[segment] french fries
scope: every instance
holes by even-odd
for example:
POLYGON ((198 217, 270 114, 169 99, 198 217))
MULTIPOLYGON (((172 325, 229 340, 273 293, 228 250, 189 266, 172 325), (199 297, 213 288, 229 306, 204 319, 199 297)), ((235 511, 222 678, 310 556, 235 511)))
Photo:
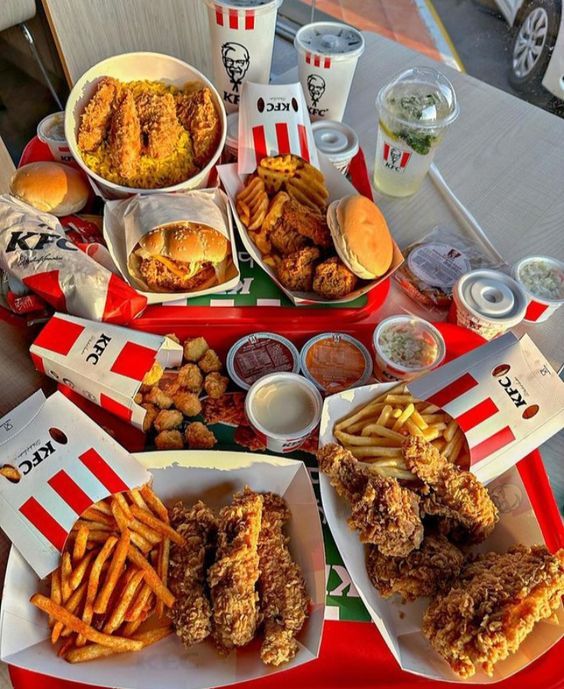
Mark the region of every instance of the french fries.
POLYGON ((93 505, 83 512, 73 527, 62 555, 60 567, 51 574, 49 597, 37 592, 30 601, 49 615, 52 644, 62 641, 57 654, 70 662, 76 663, 142 648, 159 640, 171 632, 171 626, 166 624, 165 609, 172 607, 176 599, 167 587, 170 543, 184 544, 184 538, 171 527, 167 509, 148 485, 139 489, 111 496, 93 505), (159 620, 159 628, 144 631, 141 625, 150 618, 159 620))
POLYGON ((402 458, 401 445, 406 435, 413 435, 425 438, 452 462, 465 466, 468 461, 468 450, 464 435, 457 422, 435 405, 415 399, 409 392, 406 385, 401 384, 376 398, 337 422, 333 430, 336 440, 373 471, 384 476, 391 476, 405 480, 414 480, 413 475, 407 471, 402 458))

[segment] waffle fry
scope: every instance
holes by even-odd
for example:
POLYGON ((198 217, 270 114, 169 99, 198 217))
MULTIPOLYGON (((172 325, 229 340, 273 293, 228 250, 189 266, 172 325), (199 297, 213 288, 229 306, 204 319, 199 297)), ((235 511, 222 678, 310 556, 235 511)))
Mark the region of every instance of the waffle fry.
POLYGON ((300 203, 313 209, 323 212, 327 204, 329 194, 324 182, 324 178, 321 172, 308 163, 305 163, 286 184, 286 190, 290 196, 300 203))
POLYGON ((268 194, 273 195, 280 191, 286 183, 297 171, 302 161, 297 156, 289 155, 284 156, 268 157, 261 160, 257 169, 257 173, 264 183, 268 194))
POLYGON ((239 193, 236 198, 236 208, 241 220, 248 230, 256 230, 260 229, 265 218, 269 205, 269 201, 263 180, 259 177, 252 177, 247 182, 245 186, 239 193))

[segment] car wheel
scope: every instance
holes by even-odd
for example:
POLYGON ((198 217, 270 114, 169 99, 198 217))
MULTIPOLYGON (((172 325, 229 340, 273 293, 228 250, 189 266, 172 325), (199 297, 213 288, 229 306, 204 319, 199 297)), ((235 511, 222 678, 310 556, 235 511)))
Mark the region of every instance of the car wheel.
POLYGON ((532 102, 545 103, 552 98, 551 94, 541 85, 557 36, 559 24, 559 11, 556 5, 556 0, 530 0, 524 4, 514 26, 514 33, 510 53, 510 60, 509 81, 515 89, 526 94, 532 102))

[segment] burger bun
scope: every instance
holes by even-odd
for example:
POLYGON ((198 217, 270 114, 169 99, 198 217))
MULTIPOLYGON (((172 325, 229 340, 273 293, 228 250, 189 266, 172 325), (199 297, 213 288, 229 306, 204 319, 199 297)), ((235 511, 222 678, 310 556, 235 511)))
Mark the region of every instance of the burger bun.
POLYGON ((41 211, 50 213, 56 216, 64 216, 79 212, 85 205, 89 197, 89 187, 81 172, 72 167, 58 162, 42 162, 28 163, 18 169, 12 177, 10 187, 11 195, 41 211))

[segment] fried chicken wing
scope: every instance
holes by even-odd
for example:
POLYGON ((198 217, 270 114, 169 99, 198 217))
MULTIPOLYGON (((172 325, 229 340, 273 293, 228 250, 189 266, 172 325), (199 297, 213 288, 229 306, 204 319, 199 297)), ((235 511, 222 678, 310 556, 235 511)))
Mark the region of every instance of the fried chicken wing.
POLYGON ((355 289, 358 279, 342 262, 339 258, 335 256, 317 265, 315 271, 313 283, 313 291, 328 299, 336 299, 344 297, 355 289))
POLYGON ((313 278, 315 267, 315 262, 320 258, 320 251, 315 247, 306 247, 286 256, 279 264, 277 270, 278 277, 281 283, 290 290, 294 291, 309 292, 312 290, 313 278))
POLYGON ((113 163, 121 176, 127 179, 136 173, 141 154, 141 127, 134 98, 131 92, 126 92, 116 109, 112 119, 109 136, 110 156, 113 163))
POLYGON ((286 227, 294 230, 311 240, 314 244, 323 248, 329 248, 333 247, 333 243, 330 231, 325 217, 320 213, 316 212, 304 205, 293 199, 289 199, 283 206, 282 211, 282 221, 286 227))
POLYGON ((219 115, 213 102, 211 92, 206 86, 191 93, 177 95, 176 106, 177 115, 181 125, 191 134, 195 162, 199 167, 203 167, 208 163, 219 144, 221 133, 221 125, 219 115))
POLYGON ((529 547, 519 544, 503 554, 491 553, 476 556, 464 567, 460 577, 449 591, 435 598, 424 615, 422 631, 433 647, 446 661, 459 677, 469 678, 480 668, 492 677, 495 663, 514 653, 539 620, 548 618, 559 608, 564 591, 564 548, 552 556, 544 545, 529 547))
POLYGON ((261 616, 264 621, 264 639, 261 649, 261 659, 267 664, 277 666, 292 659, 297 654, 298 646, 295 637, 302 628, 308 613, 309 600, 300 568, 293 560, 288 548, 288 537, 283 534, 284 524, 290 519, 290 512, 283 498, 272 493, 262 494, 263 502, 262 524, 259 536, 258 547, 260 575, 258 582, 261 616))
POLYGON ((383 597, 387 598, 397 592, 404 600, 411 601, 424 596, 432 596, 449 588, 453 580, 459 575, 464 559, 463 553, 443 536, 430 534, 425 536, 419 548, 414 550, 406 557, 392 557, 383 555, 376 546, 368 546, 366 561, 367 572, 371 582, 383 597))
POLYGON ((82 115, 78 132, 78 146, 84 152, 91 152, 96 150, 104 139, 109 127, 114 105, 119 93, 119 83, 111 77, 103 77, 98 83, 96 90, 86 107, 82 115))
POLYGON ((146 142, 146 150, 148 155, 155 158, 165 158, 173 152, 178 142, 182 129, 176 115, 176 108, 173 96, 169 92, 164 94, 147 91, 140 94, 135 100, 141 126, 143 137, 146 142))
POLYGON ((175 596, 176 600, 171 612, 171 618, 178 636, 187 647, 200 642, 211 633, 212 626, 211 622, 212 610, 208 595, 206 580, 206 566, 214 552, 217 529, 216 517, 203 502, 199 501, 189 510, 181 502, 174 506, 171 512, 171 524, 185 539, 185 546, 171 545, 169 577, 171 589, 175 596))
POLYGON ((328 476, 332 485, 340 496, 344 497, 351 505, 352 514, 348 521, 350 528, 358 530, 361 542, 375 544, 384 555, 405 557, 414 549, 419 547, 423 539, 423 527, 419 512, 419 497, 411 491, 401 486, 396 479, 380 477, 354 458, 348 450, 336 444, 330 444, 320 449, 317 454, 320 470, 328 476))
POLYGON ((424 484, 419 488, 414 488, 422 497, 421 505, 425 515, 438 518, 438 526, 441 532, 456 540, 478 543, 484 540, 492 531, 499 517, 497 508, 491 499, 487 490, 470 472, 463 470, 451 463, 430 443, 420 437, 408 436, 403 445, 403 454, 406 467, 424 484))
POLYGON ((216 560, 207 572, 213 606, 213 634, 219 648, 226 652, 236 646, 243 646, 250 642, 254 636, 258 621, 258 595, 255 588, 259 574, 258 540, 261 527, 263 498, 247 488, 234 496, 232 504, 223 508, 219 515, 218 542, 216 560))
POLYGON ((281 255, 289 255, 303 248, 309 244, 309 240, 295 229, 288 227, 281 221, 274 226, 268 237, 271 244, 281 255))

